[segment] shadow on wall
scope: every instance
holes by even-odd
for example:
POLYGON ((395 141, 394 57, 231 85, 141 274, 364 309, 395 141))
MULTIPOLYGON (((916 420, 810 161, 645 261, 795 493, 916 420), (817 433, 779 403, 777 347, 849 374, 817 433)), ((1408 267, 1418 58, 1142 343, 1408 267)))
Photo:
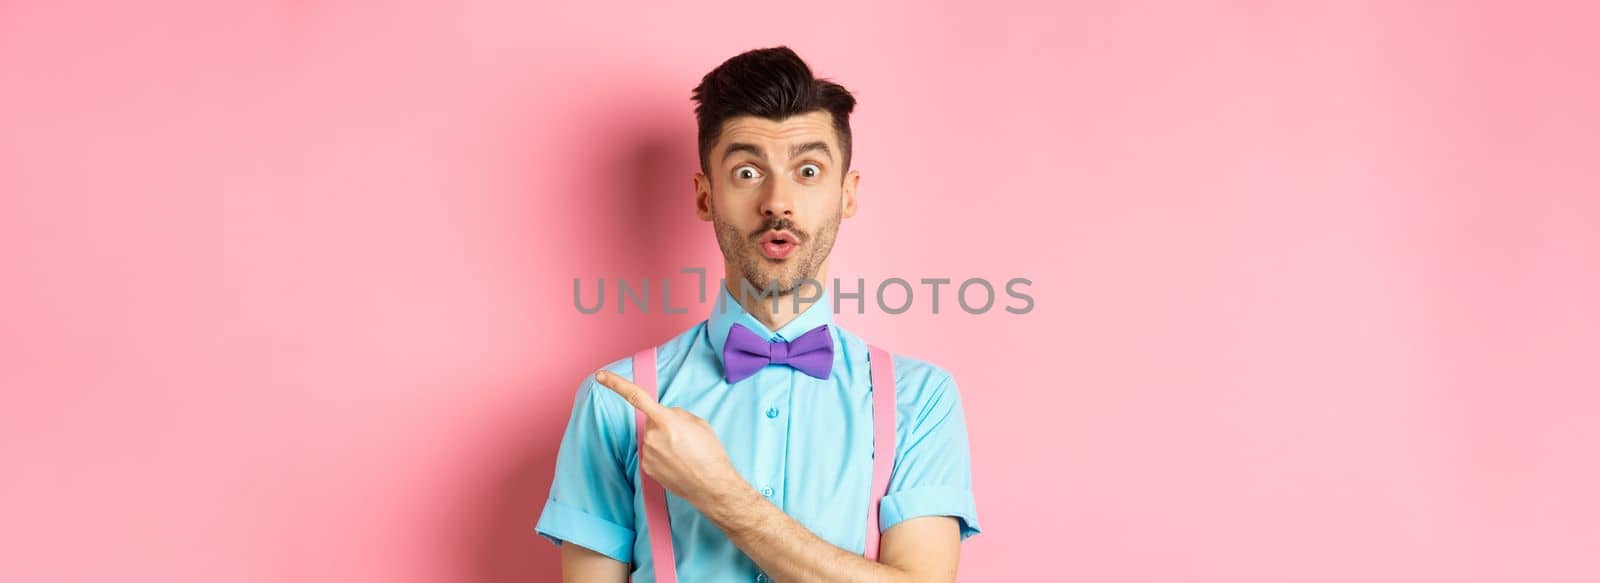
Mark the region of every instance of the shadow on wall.
MULTIPOLYGON (((556 184, 556 192, 527 192, 541 201, 531 207, 572 222, 556 232, 529 234, 530 244, 557 246, 537 253, 549 264, 538 267, 561 292, 548 295, 560 303, 531 310, 540 315, 527 332, 530 346, 543 349, 549 341, 577 343, 550 351, 563 356, 533 365, 523 393, 542 396, 519 438, 500 464, 490 466, 489 491, 469 503, 481 520, 462 541, 462 563, 475 569, 468 580, 484 583, 558 581, 560 551, 533 530, 550 491, 559 443, 569 415, 576 384, 599 366, 663 341, 702 320, 708 309, 697 304, 698 289, 678 289, 694 276, 673 276, 672 305, 689 309, 686 315, 662 315, 657 284, 683 267, 706 267, 709 295, 722 273, 711 226, 694 215, 691 176, 699 168, 692 108, 686 97, 636 89, 597 93, 566 126, 579 134, 564 138, 577 151, 575 167, 559 169, 564 179, 552 181, 549 160, 529 161, 530 185, 556 184), (636 282, 648 276, 654 298, 648 315, 639 314, 630 303, 625 314, 616 314, 616 277, 636 282), (572 304, 572 278, 583 278, 585 298, 592 298, 596 278, 607 278, 605 309, 596 314, 581 314, 572 304)), ((553 137, 535 132, 524 139, 547 140, 553 137)))

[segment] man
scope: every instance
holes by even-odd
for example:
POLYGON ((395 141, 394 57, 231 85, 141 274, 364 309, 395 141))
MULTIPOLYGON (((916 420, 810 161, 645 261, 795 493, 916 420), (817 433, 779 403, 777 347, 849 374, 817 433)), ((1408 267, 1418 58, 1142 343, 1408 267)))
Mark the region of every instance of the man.
POLYGON ((874 386, 867 343, 833 322, 834 301, 827 282, 828 258, 842 219, 855 215, 860 173, 849 169, 852 142, 848 118, 857 101, 843 86, 814 78, 808 66, 787 47, 746 51, 707 73, 694 92, 699 130, 700 171, 693 178, 698 217, 712 223, 724 258, 725 279, 711 317, 655 348, 657 388, 638 387, 631 357, 612 362, 580 384, 560 448, 551 495, 537 524, 537 533, 561 546, 564 581, 656 581, 661 570, 646 538, 661 535, 648 527, 638 471, 664 486, 675 573, 684 582, 853 581, 954 581, 960 542, 978 532, 965 421, 956 384, 946 370, 900 354, 891 357, 894 387, 893 470, 879 507, 877 561, 864 558, 874 466, 874 386), (812 357, 806 367, 780 358, 751 362, 732 348, 752 342, 776 355, 805 342, 812 357), (642 436, 635 427, 639 413, 647 418, 642 436))

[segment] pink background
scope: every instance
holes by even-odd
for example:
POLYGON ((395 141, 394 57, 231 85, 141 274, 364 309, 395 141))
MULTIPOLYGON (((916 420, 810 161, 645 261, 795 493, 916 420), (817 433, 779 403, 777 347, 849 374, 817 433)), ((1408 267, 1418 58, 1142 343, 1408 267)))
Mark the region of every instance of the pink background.
POLYGON ((858 93, 856 166, 863 173, 861 213, 843 226, 832 269, 841 278, 1033 278, 1034 312, 967 316, 945 297, 941 313, 841 315, 862 336, 949 368, 960 383, 970 423, 982 533, 963 548, 963 581, 1600 581, 1600 300, 1600 45, 1596 10, 1578 3, 1087 3, 1059 8, 734 2, 690 10, 635 3, 539 7, 510 2, 451 2, 420 9, 389 2, 79 3, 0 2, 0 530, 0 580, 511 582, 555 579, 558 551, 532 533, 575 385, 596 366, 699 321, 709 305, 683 316, 581 315, 571 306, 572 278, 663 276, 689 265, 721 271, 712 231, 692 216, 693 126, 689 91, 703 73, 741 50, 784 43, 858 93))

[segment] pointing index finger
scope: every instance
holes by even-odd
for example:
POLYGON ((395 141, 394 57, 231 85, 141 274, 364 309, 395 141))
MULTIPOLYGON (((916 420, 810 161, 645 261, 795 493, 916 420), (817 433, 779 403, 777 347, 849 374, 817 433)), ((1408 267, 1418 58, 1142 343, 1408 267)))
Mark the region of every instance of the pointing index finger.
POLYGON ((616 374, 601 370, 594 375, 597 381, 623 398, 632 406, 641 411, 649 418, 658 419, 660 414, 664 412, 664 407, 660 404, 642 388, 616 374))

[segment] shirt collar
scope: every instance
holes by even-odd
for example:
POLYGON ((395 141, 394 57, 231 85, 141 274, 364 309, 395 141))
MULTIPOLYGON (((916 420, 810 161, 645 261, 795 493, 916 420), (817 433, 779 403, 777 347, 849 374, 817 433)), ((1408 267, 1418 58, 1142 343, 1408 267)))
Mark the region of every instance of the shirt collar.
MULTIPOLYGON (((791 341, 818 326, 833 323, 831 294, 825 288, 820 298, 789 322, 775 331, 769 329, 746 310, 733 296, 726 286, 722 284, 716 304, 708 320, 708 332, 713 351, 720 364, 728 332, 734 323, 738 323, 769 342, 776 339, 791 341)), ((772 298, 762 298, 757 309, 771 309, 772 298)), ((777 302, 793 302, 793 298, 779 298, 777 302)), ((836 337, 836 330, 830 330, 830 339, 836 337)))

